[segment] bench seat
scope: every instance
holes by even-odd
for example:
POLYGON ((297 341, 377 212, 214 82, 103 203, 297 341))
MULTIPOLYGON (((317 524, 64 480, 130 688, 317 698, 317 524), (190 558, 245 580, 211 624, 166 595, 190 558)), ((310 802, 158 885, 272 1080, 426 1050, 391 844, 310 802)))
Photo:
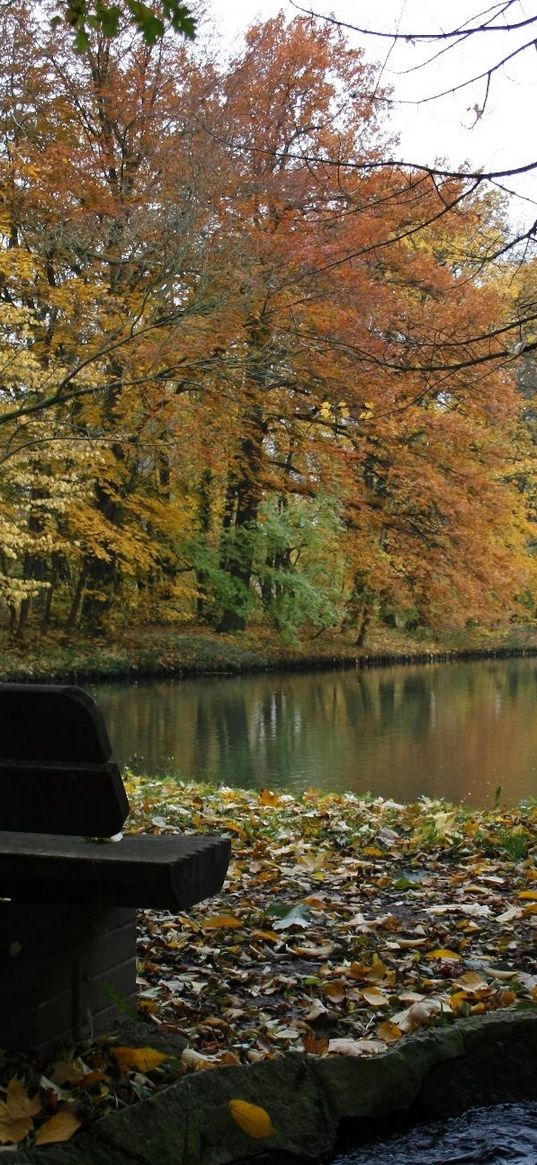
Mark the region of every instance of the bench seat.
POLYGON ((0 835, 0 898, 15 898, 19 901, 71 904, 186 910, 194 904, 215 894, 221 889, 230 859, 230 839, 196 835, 127 835, 118 843, 86 840, 64 835, 3 831, 0 835))

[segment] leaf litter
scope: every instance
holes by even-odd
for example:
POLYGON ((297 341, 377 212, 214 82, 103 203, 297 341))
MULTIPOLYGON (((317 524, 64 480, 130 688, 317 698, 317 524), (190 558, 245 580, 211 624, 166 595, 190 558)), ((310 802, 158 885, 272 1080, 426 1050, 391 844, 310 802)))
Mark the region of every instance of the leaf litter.
MULTIPOLYGON (((145 1021, 143 1045, 130 1047, 114 1033, 68 1050, 45 1064, 21 1055, 0 1053, 0 1150, 21 1142, 45 1144, 66 1140, 93 1119, 144 1098, 187 1073, 275 1058, 290 1050, 316 1055, 377 1056, 419 1029, 505 1008, 531 1007, 537 1005, 537 805, 483 812, 424 798, 412 806, 376 798, 308 791, 298 798, 286 793, 201 786, 197 783, 129 778, 130 831, 214 833, 232 838, 233 856, 223 893, 183 914, 148 910, 139 914, 139 1014, 145 1021), (162 1050, 163 1038, 179 1041, 174 1052, 162 1050)), ((238 1103, 231 1114, 264 1135, 269 1126, 238 1103)))

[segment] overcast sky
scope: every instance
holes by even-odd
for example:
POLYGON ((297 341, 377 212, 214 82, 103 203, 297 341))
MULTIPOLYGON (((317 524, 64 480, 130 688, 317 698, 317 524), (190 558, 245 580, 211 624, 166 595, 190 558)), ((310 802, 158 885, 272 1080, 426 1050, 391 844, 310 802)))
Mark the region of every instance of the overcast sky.
MULTIPOLYGON (((471 38, 460 48, 453 48, 427 67, 414 68, 434 53, 434 46, 413 46, 405 43, 392 47, 392 41, 349 33, 349 39, 365 48, 368 59, 380 62, 384 82, 394 87, 394 96, 403 102, 393 108, 393 123, 401 137, 400 155, 409 161, 426 164, 443 157, 455 166, 468 159, 474 167, 505 169, 537 159, 537 56, 533 46, 502 69, 493 79, 484 114, 475 127, 472 107, 483 102, 485 81, 439 100, 418 104, 421 98, 446 90, 483 71, 518 46, 513 34, 495 33, 471 38)), ((311 5, 316 13, 332 13, 351 24, 378 30, 408 32, 439 31, 452 28, 487 6, 474 0, 386 0, 319 0, 311 5)), ((220 33, 230 42, 257 18, 266 19, 281 10, 291 16, 297 11, 289 0, 207 0, 220 33)), ((506 184, 531 201, 516 202, 512 211, 530 223, 537 217, 537 172, 528 177, 506 180, 506 184)), ((533 9, 522 1, 514 8, 517 20, 530 16, 533 9)))

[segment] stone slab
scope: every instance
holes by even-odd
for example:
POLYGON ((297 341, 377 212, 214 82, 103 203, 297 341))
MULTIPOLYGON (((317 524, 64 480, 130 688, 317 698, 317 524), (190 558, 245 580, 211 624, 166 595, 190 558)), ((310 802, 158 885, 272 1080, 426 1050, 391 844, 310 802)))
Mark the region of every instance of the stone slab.
POLYGON ((377 1129, 389 1132, 390 1122, 403 1114, 410 1122, 458 1112, 475 1105, 498 1103, 506 1099, 537 1099, 537 1006, 458 1021, 408 1037, 397 1049, 374 1058, 308 1056, 294 1053, 246 1067, 223 1068, 195 1073, 129 1109, 104 1118, 67 1145, 28 1149, 25 1153, 5 1154, 7 1165, 142 1165, 287 1165, 327 1160, 336 1153, 337 1139, 343 1125, 350 1127, 358 1143, 377 1129), (255 1139, 246 1135, 232 1119, 229 1109, 229 1099, 242 1099, 262 1106, 270 1113, 276 1132, 272 1137, 255 1139))

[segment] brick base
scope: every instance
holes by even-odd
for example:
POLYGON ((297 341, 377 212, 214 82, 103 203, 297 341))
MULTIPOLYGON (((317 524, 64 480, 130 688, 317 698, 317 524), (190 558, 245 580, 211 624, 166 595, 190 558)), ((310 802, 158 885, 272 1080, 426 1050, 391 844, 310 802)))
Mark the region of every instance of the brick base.
POLYGON ((120 1016, 123 1005, 133 1005, 136 1000, 136 911, 132 908, 108 908, 101 911, 82 907, 32 906, 11 901, 0 901, 0 1048, 7 1050, 33 1050, 40 1054, 93 1036, 114 1027, 120 1016))

